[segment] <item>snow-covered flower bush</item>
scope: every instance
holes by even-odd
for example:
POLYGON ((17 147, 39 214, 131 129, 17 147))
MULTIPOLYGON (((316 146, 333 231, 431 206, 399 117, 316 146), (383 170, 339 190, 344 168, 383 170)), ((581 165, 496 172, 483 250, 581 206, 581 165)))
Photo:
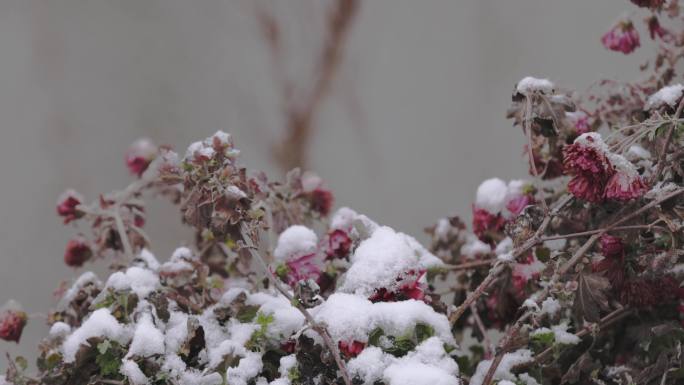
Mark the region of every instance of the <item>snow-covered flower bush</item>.
MULTIPOLYGON (((308 385, 312 384, 399 385, 677 384, 683 382, 684 292, 680 287, 684 276, 684 156, 681 112, 684 108, 684 89, 676 72, 684 45, 684 30, 676 1, 631 1, 648 13, 644 25, 661 44, 644 80, 626 84, 604 81, 585 94, 567 91, 547 79, 525 77, 514 87, 509 118, 524 131, 530 176, 522 180, 487 179, 476 189, 472 205, 472 227, 456 216, 445 216, 426 230, 432 242, 426 247, 410 236, 346 207, 334 209, 334 195, 318 175, 294 169, 281 183, 242 166, 231 136, 221 131, 188 147, 183 156, 145 139, 135 142, 125 155, 125 164, 136 179, 124 189, 88 199, 72 189, 58 197, 57 212, 64 224, 75 228, 64 254, 64 263, 77 269, 98 258, 110 262, 109 278, 86 272, 58 292, 60 301, 47 317, 51 330, 40 345, 36 368, 28 368, 25 358, 8 358, 7 371, 0 384, 91 384, 308 385), (196 230, 193 244, 179 244, 171 256, 155 256, 146 232, 145 199, 162 196, 175 204, 182 221, 196 230)), ((0 339, 17 343, 30 316, 12 301, 0 310, 0 339)), ((601 40, 607 48, 627 54, 640 46, 635 24, 622 21, 601 40)))

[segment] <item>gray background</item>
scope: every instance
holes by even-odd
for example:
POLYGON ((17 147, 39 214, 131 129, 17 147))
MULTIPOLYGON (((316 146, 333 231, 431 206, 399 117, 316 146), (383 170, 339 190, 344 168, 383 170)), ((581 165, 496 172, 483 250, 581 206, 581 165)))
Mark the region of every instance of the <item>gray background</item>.
MULTIPOLYGON (((19 300, 30 313, 44 312, 55 304, 50 294, 60 281, 77 274, 62 264, 63 248, 73 229, 63 227, 54 213, 56 197, 66 188, 74 187, 91 199, 98 193, 121 187, 131 181, 121 159, 128 144, 142 135, 183 150, 188 143, 222 129, 233 133, 246 165, 277 175, 269 150, 281 130, 282 118, 272 80, 271 60, 255 23, 253 1, 201 0, 0 0, 0 269, 0 304, 11 297, 19 300)), ((311 165, 337 193, 337 205, 348 205, 382 222, 417 236, 439 216, 458 213, 469 219, 470 204, 480 180, 494 176, 506 178, 525 176, 526 167, 522 156, 523 136, 504 117, 514 83, 526 74, 550 78, 562 86, 583 90, 595 80, 607 76, 627 79, 635 75, 642 57, 653 48, 642 29, 643 46, 635 57, 604 51, 598 38, 625 9, 633 9, 627 0, 459 0, 445 1, 375 0, 362 3, 333 95, 324 102, 311 152, 311 165)), ((292 39, 289 54, 293 71, 306 80, 311 50, 320 36, 321 1, 278 2, 279 12, 292 39)), ((168 203, 152 203, 149 229, 157 256, 163 258, 188 235, 168 203)), ((20 347, 0 341, 0 350, 33 357, 38 342, 47 329, 38 317, 30 322, 20 347)))

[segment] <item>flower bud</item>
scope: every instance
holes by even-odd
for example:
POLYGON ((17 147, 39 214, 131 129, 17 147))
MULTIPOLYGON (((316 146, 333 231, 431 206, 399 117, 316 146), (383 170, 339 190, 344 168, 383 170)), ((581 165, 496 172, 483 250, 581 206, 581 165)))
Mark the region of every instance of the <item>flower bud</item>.
POLYGON ((126 164, 131 174, 140 177, 148 167, 151 162, 156 158, 158 150, 157 147, 148 139, 142 138, 135 141, 127 150, 125 158, 126 164))
POLYGON ((25 312, 18 310, 5 310, 0 316, 0 339, 7 341, 19 343, 22 333, 28 318, 25 312))
POLYGON ((67 265, 73 267, 80 267, 85 262, 92 257, 92 250, 84 237, 80 235, 68 241, 66 248, 64 256, 64 260, 67 265))
POLYGON ((74 190, 70 189, 62 193, 59 197, 56 210, 57 210, 58 215, 64 218, 64 223, 66 224, 70 222, 83 216, 84 214, 83 212, 77 209, 77 206, 83 203, 83 197, 78 193, 74 190))

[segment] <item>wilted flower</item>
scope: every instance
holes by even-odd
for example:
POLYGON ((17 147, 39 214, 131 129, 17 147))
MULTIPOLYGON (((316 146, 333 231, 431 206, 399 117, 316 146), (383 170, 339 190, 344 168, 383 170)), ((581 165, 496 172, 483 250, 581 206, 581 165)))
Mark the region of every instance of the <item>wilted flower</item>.
POLYGON ((566 146, 563 151, 564 158, 563 163, 566 174, 573 175, 573 179, 568 183, 568 190, 577 197, 590 202, 598 202, 602 201, 605 184, 612 171, 612 167, 604 153, 604 149, 605 145, 598 134, 592 133, 588 133, 582 135, 575 140, 573 144, 566 146))
POLYGON ((630 0, 632 3, 640 7, 655 9, 659 8, 660 7, 664 4, 665 0, 630 0))
POLYGON ((623 20, 619 22, 610 30, 602 36, 601 41, 605 48, 615 51, 621 52, 624 54, 628 54, 634 51, 640 44, 639 35, 633 24, 630 20, 623 20))
POLYGON ((82 266, 84 262, 91 258, 92 254, 92 250, 87 241, 84 237, 80 235, 68 241, 65 252, 64 256, 64 260, 67 265, 73 267, 78 267, 82 266))
POLYGON ((158 151, 157 147, 148 139, 142 138, 135 141, 129 148, 126 153, 125 159, 127 167, 132 174, 140 177, 148 167, 151 162, 155 159, 158 151))
POLYGON ((77 206, 83 203, 83 198, 80 194, 73 190, 69 189, 62 193, 58 199, 57 210, 58 215, 64 218, 64 224, 68 223, 83 216, 84 214, 83 212, 77 209, 77 206))
POLYGON ((327 216, 330 212, 332 208, 334 201, 334 196, 331 190, 325 188, 319 187, 314 190, 309 194, 311 207, 313 211, 317 212, 322 216, 327 216))
POLYGON ((486 210, 473 206, 473 231, 483 242, 489 232, 498 232, 503 231, 505 224, 505 219, 500 215, 496 215, 492 214, 486 210))
POLYGON ((347 256, 351 250, 352 240, 349 236, 346 231, 339 229, 333 231, 328 234, 328 240, 326 252, 326 256, 330 259, 335 258, 343 258, 347 256))
POLYGON ((604 257, 609 258, 619 258, 623 256, 624 250, 624 245, 620 237, 612 236, 607 234, 603 234, 600 239, 600 243, 601 251, 604 257))
POLYGON ((591 126, 589 120, 589 116, 582 111, 576 111, 572 112, 566 112, 565 114, 567 119, 573 126, 577 135, 580 135, 591 131, 591 126))
POLYGON ((292 259, 285 262, 284 268, 278 269, 278 275, 286 281, 289 285, 294 286, 298 281, 310 279, 315 281, 318 280, 322 272, 320 268, 315 254, 308 254, 303 256, 292 259))
POLYGON ((625 170, 616 172, 609 180, 605 188, 605 197, 614 200, 625 201, 638 198, 644 195, 648 191, 648 187, 641 177, 637 174, 636 169, 631 170, 625 170))
POLYGON ((655 40, 656 36, 666 42, 672 41, 674 37, 669 30, 662 27, 657 17, 654 15, 647 19, 647 23, 651 39, 655 40))
POLYGON ((350 343, 343 341, 339 341, 338 346, 340 350, 346 357, 350 358, 355 357, 362 352, 366 345, 365 343, 355 340, 350 343))
POLYGON ((18 310, 6 310, 0 316, 0 338, 6 341, 19 343, 22 333, 28 318, 25 312, 18 310))

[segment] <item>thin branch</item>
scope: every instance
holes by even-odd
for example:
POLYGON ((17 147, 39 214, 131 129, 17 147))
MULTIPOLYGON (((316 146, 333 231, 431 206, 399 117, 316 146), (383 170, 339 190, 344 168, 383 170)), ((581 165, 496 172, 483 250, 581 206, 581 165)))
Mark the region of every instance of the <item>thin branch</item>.
POLYGON ((468 262, 463 263, 454 265, 445 265, 443 268, 450 271, 456 271, 467 270, 475 268, 489 266, 496 262, 497 258, 492 258, 488 259, 468 262))
POLYGON ((660 154, 656 171, 653 175, 651 182, 651 186, 656 183, 665 166, 665 162, 669 146, 678 123, 679 116, 680 116, 684 107, 684 99, 683 97, 678 106, 674 116, 674 120, 671 126, 668 131, 666 139, 664 143, 660 154))

